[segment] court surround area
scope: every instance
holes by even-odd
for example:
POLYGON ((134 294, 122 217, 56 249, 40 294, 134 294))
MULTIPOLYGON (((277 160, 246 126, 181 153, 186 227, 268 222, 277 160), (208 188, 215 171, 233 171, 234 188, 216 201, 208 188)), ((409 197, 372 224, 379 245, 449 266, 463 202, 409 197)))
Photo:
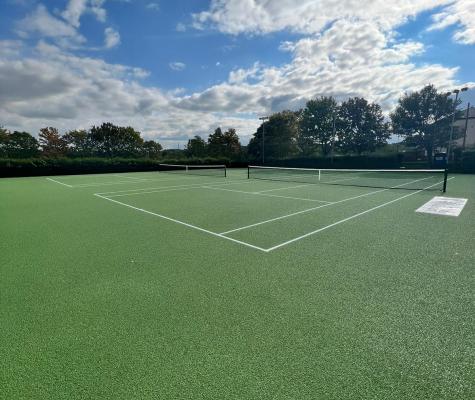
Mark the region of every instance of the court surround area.
POLYGON ((257 399, 436 399, 468 399, 473 392, 473 367, 470 341, 473 331, 473 281, 475 222, 475 176, 448 174, 445 194, 443 172, 399 175, 364 174, 330 177, 325 171, 305 173, 296 181, 293 172, 238 169, 199 171, 176 171, 171 167, 166 171, 0 179, 0 303, 0 397, 63 399, 103 398, 128 399, 150 398, 257 399), (443 203, 441 199, 451 199, 445 215, 432 212, 443 203), (452 203, 464 205, 460 212, 452 212, 452 203))

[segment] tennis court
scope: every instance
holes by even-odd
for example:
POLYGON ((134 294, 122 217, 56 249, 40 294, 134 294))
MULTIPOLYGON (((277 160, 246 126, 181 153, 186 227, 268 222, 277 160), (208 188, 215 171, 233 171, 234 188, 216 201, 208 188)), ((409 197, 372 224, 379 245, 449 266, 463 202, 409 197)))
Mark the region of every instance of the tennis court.
POLYGON ((259 398, 264 399, 367 398, 468 398, 472 395, 473 279, 475 223, 475 176, 445 175, 443 171, 341 171, 250 168, 226 171, 219 167, 206 170, 171 166, 159 172, 126 173, 8 179, 0 180, 2 264, 1 351, 0 363, 4 398, 21 398, 40 392, 44 398, 86 398, 102 398, 113 392, 115 398, 259 398), (469 199, 459 217, 426 214, 415 211, 435 196, 469 199))

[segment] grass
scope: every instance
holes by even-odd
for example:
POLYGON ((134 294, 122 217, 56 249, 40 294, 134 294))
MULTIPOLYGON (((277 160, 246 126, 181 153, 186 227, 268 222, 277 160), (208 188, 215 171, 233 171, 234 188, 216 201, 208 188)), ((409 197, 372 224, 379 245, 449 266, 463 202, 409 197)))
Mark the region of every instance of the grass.
POLYGON ((190 177, 170 174, 144 173, 53 177, 64 186, 43 177, 0 180, 0 398, 5 399, 352 399, 465 399, 473 397, 473 281, 475 222, 475 175, 458 175, 449 182, 447 196, 470 199, 459 218, 414 213, 417 208, 438 193, 391 190, 368 194, 380 189, 315 185, 283 189, 298 183, 246 180, 244 170, 231 170, 229 178, 190 177), (266 250, 398 198, 402 199, 278 248, 266 250), (300 212, 302 213, 220 236, 214 234, 300 212), (211 233, 171 221, 156 214, 202 228, 211 233), (357 198, 336 204, 329 203, 353 197, 357 198), (268 191, 261 194, 241 193, 268 191))

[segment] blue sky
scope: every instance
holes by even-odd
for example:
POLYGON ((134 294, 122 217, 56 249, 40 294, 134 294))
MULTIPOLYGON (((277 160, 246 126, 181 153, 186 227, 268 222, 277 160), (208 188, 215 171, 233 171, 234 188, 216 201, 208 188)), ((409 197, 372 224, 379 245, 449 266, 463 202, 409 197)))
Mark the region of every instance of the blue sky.
MULTIPOLYGON (((402 93, 417 90, 431 82, 443 91, 475 84, 475 0, 367 0, 273 0, 154 1, 142 0, 3 0, 0 4, 0 113, 0 124, 10 129, 22 129, 36 134, 42 126, 56 126, 62 131, 87 127, 106 121, 133 126, 147 137, 159 140, 166 148, 182 145, 194 134, 206 136, 218 126, 236 128, 245 144, 258 125, 257 116, 282 110, 299 108, 310 98, 322 95, 334 95, 340 102, 351 96, 363 96, 382 105, 387 114, 391 111, 402 93)), ((463 100, 475 103, 475 88, 463 94, 463 100)))

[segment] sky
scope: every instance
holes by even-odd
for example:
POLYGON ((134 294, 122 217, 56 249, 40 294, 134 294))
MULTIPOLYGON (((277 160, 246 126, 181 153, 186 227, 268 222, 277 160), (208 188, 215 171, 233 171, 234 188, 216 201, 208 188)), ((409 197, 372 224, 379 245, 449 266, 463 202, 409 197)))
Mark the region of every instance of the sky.
POLYGON ((342 101, 354 96, 361 96, 382 106, 387 116, 395 106, 400 96, 433 83, 442 92, 467 86, 474 88, 462 94, 463 103, 475 101, 475 0, 174 0, 0 0, 0 125, 11 130, 24 130, 36 135, 41 127, 53 126, 64 132, 73 129, 84 129, 106 122, 135 127, 145 138, 158 140, 165 148, 183 147, 189 138, 198 135, 206 137, 217 127, 236 129, 244 145, 259 126, 258 117, 287 109, 294 110, 304 106, 309 99, 331 95, 342 101))

